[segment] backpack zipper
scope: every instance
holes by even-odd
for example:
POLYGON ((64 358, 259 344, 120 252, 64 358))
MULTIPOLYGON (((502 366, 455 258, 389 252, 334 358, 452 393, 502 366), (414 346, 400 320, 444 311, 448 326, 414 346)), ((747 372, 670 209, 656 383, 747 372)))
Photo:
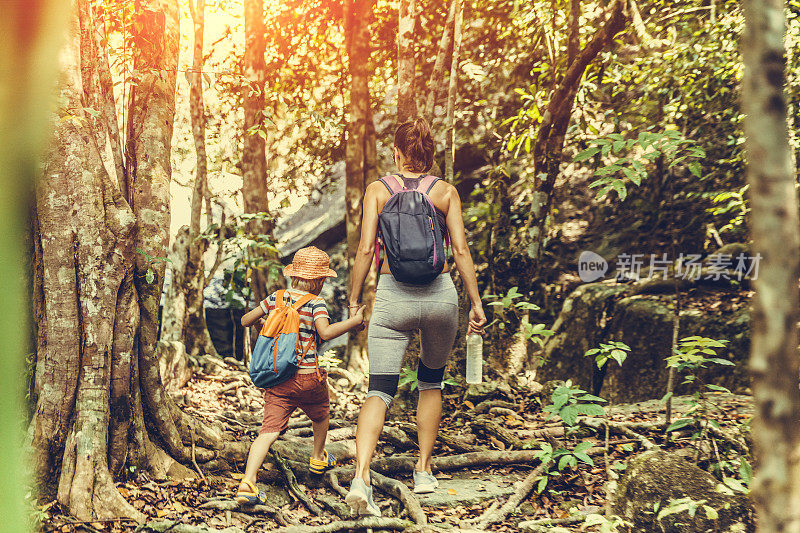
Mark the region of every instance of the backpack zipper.
POLYGON ((432 236, 433 242, 433 264, 434 268, 437 263, 437 251, 435 233, 432 217, 428 216, 429 221, 431 229, 432 236))

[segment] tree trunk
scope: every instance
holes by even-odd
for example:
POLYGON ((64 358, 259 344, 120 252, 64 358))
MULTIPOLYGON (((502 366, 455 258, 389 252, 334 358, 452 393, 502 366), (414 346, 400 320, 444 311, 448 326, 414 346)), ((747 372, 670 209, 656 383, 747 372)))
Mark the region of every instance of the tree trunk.
MULTIPOLYGON (((266 30, 264 24, 263 0, 245 0, 244 22, 245 26, 244 74, 247 81, 243 96, 244 127, 242 160, 244 213, 269 213, 267 177, 267 164, 265 150, 265 139, 258 133, 264 130, 264 119, 266 80, 266 30)), ((254 269, 251 285, 253 300, 257 302, 263 300, 272 289, 283 285, 282 280, 269 280, 268 272, 261 269, 254 269)), ((264 235, 271 240, 273 236, 274 224, 271 219, 250 221, 247 226, 248 233, 255 235, 264 235)), ((268 262, 278 260, 274 255, 264 252, 261 258, 263 266, 268 268, 268 262)), ((257 334, 254 328, 252 333, 257 334)))
POLYGON ((440 38, 437 55, 428 85, 428 91, 425 108, 425 116, 433 123, 436 118, 442 115, 444 111, 441 106, 437 107, 436 104, 440 99, 441 95, 444 91, 444 84, 445 64, 447 57, 447 52, 452 42, 452 36, 455 17, 456 7, 458 0, 450 0, 447 17, 444 30, 440 38))
POLYGON ((37 474, 44 485, 60 470, 57 492, 59 501, 80 519, 107 518, 122 516, 141 518, 140 514, 124 500, 113 484, 107 461, 109 442, 109 408, 112 380, 117 377, 114 363, 130 357, 134 347, 134 334, 138 311, 131 281, 135 219, 131 210, 105 170, 93 135, 78 121, 84 117, 82 70, 94 70, 97 57, 87 56, 94 49, 80 37, 80 28, 92 24, 86 4, 73 4, 68 43, 61 53, 62 72, 58 84, 62 107, 52 125, 54 137, 37 194, 38 237, 36 261, 41 267, 43 302, 37 302, 38 316, 36 390, 38 397, 31 430, 37 474))
POLYGON ((398 103, 397 110, 398 124, 417 117, 417 110, 415 90, 415 63, 414 52, 412 47, 417 15, 415 0, 399 0, 398 32, 398 103))
POLYGON ((544 176, 543 180, 537 177, 535 196, 528 224, 531 229, 528 253, 536 260, 537 270, 543 241, 545 236, 545 226, 552 202, 552 194, 556 179, 559 174, 563 156, 563 145, 572 114, 574 99, 586 68, 603 49, 610 44, 617 33, 622 30, 626 22, 625 1, 617 0, 608 8, 605 22, 583 49, 577 52, 579 0, 572 0, 570 16, 569 55, 574 57, 563 76, 553 91, 534 143, 533 158, 536 176, 544 176))
MULTIPOLYGON (((370 104, 369 83, 370 31, 369 25, 372 17, 372 0, 348 0, 345 4, 344 20, 351 79, 350 98, 350 119, 347 130, 346 153, 346 216, 348 263, 349 271, 352 271, 355 253, 359 243, 361 230, 362 203, 366 186, 377 178, 377 158, 376 137, 370 104)), ((356 334, 350 334, 349 338, 346 358, 350 369, 366 369, 366 329, 356 334)), ((368 306, 367 312, 371 311, 372 296, 374 285, 374 276, 371 272, 364 287, 363 294, 364 303, 368 306)))
POLYGON ((800 532, 800 474, 798 448, 800 441, 800 392, 798 388, 798 333, 797 328, 799 299, 797 282, 800 275, 798 202, 795 187, 796 178, 787 127, 787 100, 784 90, 786 79, 785 26, 784 3, 777 0, 746 0, 743 4, 746 24, 742 49, 745 68, 742 91, 747 158, 747 177, 751 192, 751 213, 749 219, 752 233, 754 253, 762 258, 754 284, 750 369, 753 379, 753 392, 757 410, 753 422, 753 436, 758 467, 753 487, 760 531, 800 532))
POLYGON ((453 35, 453 49, 450 73, 447 106, 447 115, 445 157, 445 166, 444 177, 446 181, 453 183, 454 173, 455 131, 455 123, 454 112, 457 89, 457 81, 458 75, 460 50, 462 39, 462 26, 464 7, 464 0, 455 0, 457 3, 453 35))
POLYGON ((207 159, 205 138, 206 124, 202 85, 204 23, 205 0, 190 0, 189 4, 194 26, 194 37, 192 73, 190 88, 190 108, 192 131, 196 155, 196 172, 191 204, 188 254, 184 265, 183 284, 181 288, 185 298, 185 312, 182 337, 188 355, 195 357, 205 355, 218 356, 210 337, 206 323, 203 291, 206 285, 204 255, 208 247, 208 239, 201 237, 202 206, 207 194, 207 159))
MULTIPOLYGON (((30 300, 25 287, 26 276, 39 287, 36 293, 41 294, 41 272, 36 266, 27 264, 23 243, 25 239, 25 222, 29 216, 35 229, 37 217, 26 212, 32 203, 34 181, 40 171, 39 160, 49 110, 53 104, 52 92, 57 74, 57 58, 68 7, 65 3, 50 1, 5 2, 0 9, 0 72, 15 83, 5 84, 0 102, 0 203, 0 249, 3 259, 0 263, 0 291, 3 295, 4 311, 0 323, 0 398, 4 407, 0 411, 0 426, 4 449, 0 465, 0 483, 3 487, 3 497, 0 501, 0 514, 5 531, 30 531, 30 507, 25 504, 25 495, 30 486, 21 425, 28 415, 23 408, 24 361, 31 350, 29 325, 36 329, 36 323, 30 324, 28 318, 30 300)), ((36 239, 32 239, 31 248, 36 249, 36 239)), ((35 313, 37 306, 35 301, 32 306, 35 313)))

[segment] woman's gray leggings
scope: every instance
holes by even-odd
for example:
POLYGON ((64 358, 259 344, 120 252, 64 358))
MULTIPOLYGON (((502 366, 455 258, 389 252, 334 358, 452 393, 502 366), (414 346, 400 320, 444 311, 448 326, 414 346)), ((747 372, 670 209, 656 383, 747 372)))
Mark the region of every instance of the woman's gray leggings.
POLYGON ((415 331, 421 331, 422 354, 418 369, 417 380, 418 390, 441 388, 447 358, 453 346, 458 326, 458 297, 450 273, 443 273, 428 285, 420 286, 399 282, 390 274, 381 274, 378 281, 374 305, 368 329, 369 389, 367 396, 378 396, 389 405, 397 391, 403 356, 415 331))

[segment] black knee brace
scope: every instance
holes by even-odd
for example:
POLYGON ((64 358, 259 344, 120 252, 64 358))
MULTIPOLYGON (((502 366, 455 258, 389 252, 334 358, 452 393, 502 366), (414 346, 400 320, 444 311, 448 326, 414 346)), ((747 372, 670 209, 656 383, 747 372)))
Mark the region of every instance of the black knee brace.
POLYGON ((438 369, 431 369, 424 365, 421 360, 418 367, 417 378, 418 382, 421 382, 433 384, 442 382, 445 369, 444 366, 438 369))
POLYGON ((370 374, 369 381, 368 390, 380 392, 387 395, 392 398, 394 397, 397 391, 399 380, 399 375, 395 374, 389 375, 377 374, 370 374))

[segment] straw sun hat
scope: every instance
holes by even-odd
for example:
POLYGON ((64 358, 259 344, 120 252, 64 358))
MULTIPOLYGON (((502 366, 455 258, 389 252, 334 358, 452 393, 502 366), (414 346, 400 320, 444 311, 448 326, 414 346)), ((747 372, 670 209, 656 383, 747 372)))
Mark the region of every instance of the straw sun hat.
POLYGON ((293 262, 285 267, 283 271, 285 275, 303 279, 314 279, 326 277, 337 277, 336 272, 329 268, 329 257, 327 253, 313 246, 299 249, 294 255, 293 262))

